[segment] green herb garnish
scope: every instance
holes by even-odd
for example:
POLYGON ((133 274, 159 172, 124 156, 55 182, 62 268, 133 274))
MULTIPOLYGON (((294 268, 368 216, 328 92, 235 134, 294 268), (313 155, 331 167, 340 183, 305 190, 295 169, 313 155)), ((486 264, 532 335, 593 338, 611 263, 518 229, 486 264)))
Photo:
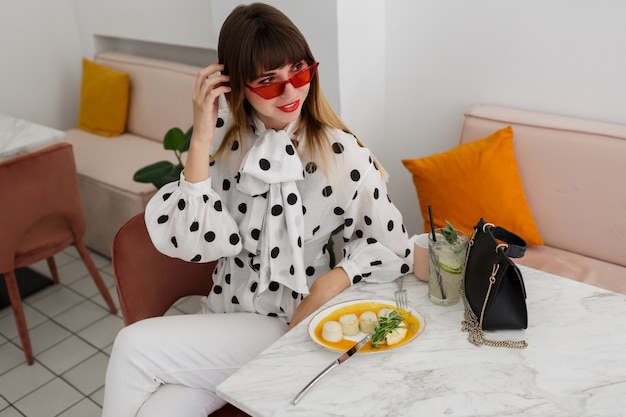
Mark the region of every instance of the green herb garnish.
POLYGON ((405 319, 396 311, 391 311, 388 316, 379 317, 378 324, 374 330, 373 335, 371 339, 371 344, 373 348, 378 348, 381 343, 385 340, 385 337, 396 329, 402 327, 401 324, 405 319))
POLYGON ((452 224, 446 220, 446 227, 441 229, 441 232, 446 241, 450 244, 452 244, 456 243, 459 238, 456 230, 452 224))

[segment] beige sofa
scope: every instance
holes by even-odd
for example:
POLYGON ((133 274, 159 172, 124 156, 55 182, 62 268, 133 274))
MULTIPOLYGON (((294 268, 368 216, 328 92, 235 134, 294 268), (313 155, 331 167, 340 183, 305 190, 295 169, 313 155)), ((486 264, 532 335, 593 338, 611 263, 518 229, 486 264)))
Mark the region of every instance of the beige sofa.
POLYGON ((466 110, 460 140, 460 144, 487 137, 495 131, 509 125, 513 127, 515 153, 525 194, 545 245, 530 247, 518 263, 626 294, 626 126, 611 124, 493 106, 482 105, 466 110))
POLYGON ((84 241, 88 247, 106 256, 110 256, 112 239, 119 228, 134 215, 144 210, 146 203, 156 190, 152 184, 136 183, 132 178, 135 171, 144 166, 162 160, 176 161, 174 153, 163 149, 162 140, 166 132, 173 127, 178 127, 185 131, 192 125, 192 109, 191 96, 198 68, 187 65, 114 52, 99 53, 93 60, 97 63, 129 73, 131 88, 126 133, 116 137, 104 137, 76 129, 67 130, 65 140, 73 145, 87 224, 87 230, 84 241))

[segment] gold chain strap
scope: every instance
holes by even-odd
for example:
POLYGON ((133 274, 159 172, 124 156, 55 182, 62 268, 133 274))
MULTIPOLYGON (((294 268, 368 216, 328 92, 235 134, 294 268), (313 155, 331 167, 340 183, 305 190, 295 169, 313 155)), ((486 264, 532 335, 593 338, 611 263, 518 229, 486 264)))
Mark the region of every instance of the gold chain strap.
MULTIPOLYGON (((480 320, 474 313, 470 307, 465 294, 465 283, 463 279, 462 284, 462 290, 464 306, 464 319, 462 322, 462 331, 468 331, 468 340, 477 346, 486 345, 494 347, 503 347, 525 349, 528 345, 526 341, 517 341, 507 340, 497 341, 486 338, 482 329, 484 314, 491 290, 496 281, 496 275, 500 266, 499 264, 494 264, 489 279, 489 285, 481 311, 480 320)), ((469 243, 471 248, 474 242, 475 230, 469 243)))

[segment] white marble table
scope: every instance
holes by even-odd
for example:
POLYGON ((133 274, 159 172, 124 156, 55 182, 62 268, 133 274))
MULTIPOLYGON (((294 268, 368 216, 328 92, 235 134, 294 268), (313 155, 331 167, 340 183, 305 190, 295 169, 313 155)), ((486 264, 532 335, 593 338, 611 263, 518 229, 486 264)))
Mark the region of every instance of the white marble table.
POLYGON ((25 152, 36 147, 47 144, 64 137, 65 133, 62 131, 16 118, 0 113, 0 160, 6 159, 25 152))
MULTIPOLYGON (((308 322, 301 323, 218 387, 218 395, 254 417, 382 416, 551 416, 626 416, 626 296, 521 266, 527 289, 530 327, 524 331, 497 332, 498 337, 525 338, 530 345, 524 350, 474 346, 467 341, 467 333, 460 331, 463 312, 463 302, 451 307, 436 306, 426 299, 427 285, 408 274, 405 280, 411 306, 420 311, 426 318, 425 332, 409 344, 386 353, 358 354, 326 376, 296 405, 290 404, 293 398, 307 382, 339 355, 321 348, 309 339, 306 329, 308 322)), ((349 289, 327 304, 363 298, 392 300, 397 285, 393 284, 362 284, 349 289)))

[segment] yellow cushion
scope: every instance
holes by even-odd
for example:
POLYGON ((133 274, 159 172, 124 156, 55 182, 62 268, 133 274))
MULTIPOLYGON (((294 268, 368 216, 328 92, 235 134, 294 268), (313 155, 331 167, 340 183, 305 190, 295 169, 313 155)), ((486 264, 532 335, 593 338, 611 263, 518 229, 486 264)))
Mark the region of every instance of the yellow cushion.
POLYGON ((126 126, 129 98, 130 80, 129 75, 114 69, 83 59, 83 72, 81 88, 81 96, 79 116, 77 127, 86 131, 108 137, 121 135, 125 130, 126 126))
POLYGON ((544 244, 534 220, 526 199, 514 154, 513 139, 513 129, 509 126, 486 138, 461 145, 448 151, 419 159, 402 159, 403 164, 413 175, 413 180, 417 192, 425 230, 430 231, 428 206, 432 206, 434 227, 445 227, 445 220, 450 221, 455 227, 471 235, 472 229, 481 217, 487 221, 519 235, 525 239, 528 244, 544 244))

